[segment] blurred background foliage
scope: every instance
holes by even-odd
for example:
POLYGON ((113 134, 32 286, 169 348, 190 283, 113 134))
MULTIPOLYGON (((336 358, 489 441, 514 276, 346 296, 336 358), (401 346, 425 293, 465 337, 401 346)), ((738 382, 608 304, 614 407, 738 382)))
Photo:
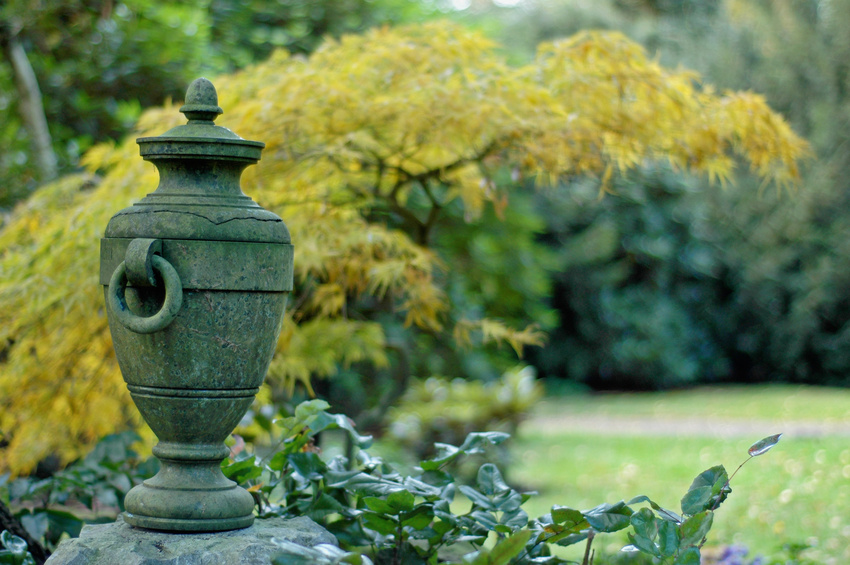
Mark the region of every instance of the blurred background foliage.
POLYGON ((20 110, 21 92, 16 86, 17 72, 11 60, 15 44, 23 48, 41 93, 58 174, 78 169, 80 156, 95 143, 122 137, 134 126, 143 108, 160 105, 167 99, 182 99, 187 84, 198 76, 235 70, 266 58, 274 49, 283 48, 302 54, 311 52, 326 35, 337 36, 377 26, 427 18, 437 8, 411 0, 197 0, 189 1, 131 0, 8 0, 0 3, 0 40, 5 64, 0 67, 0 207, 7 208, 30 193, 38 184, 57 175, 43 171, 32 145, 33 132, 20 110))
POLYGON ((850 37, 846 32, 850 0, 614 0, 549 2, 532 0, 504 10, 478 5, 478 16, 494 20, 503 40, 515 46, 514 57, 530 57, 537 42, 589 27, 621 30, 654 52, 664 64, 694 69, 719 89, 750 89, 759 93, 813 144, 816 157, 807 168, 799 191, 790 196, 762 188, 759 181, 742 172, 727 191, 705 190, 705 180, 648 167, 642 174, 618 180, 615 197, 597 202, 583 180, 570 183, 569 191, 547 193, 538 208, 547 221, 545 242, 564 256, 550 305, 561 315, 548 347, 535 353, 542 375, 583 381, 595 388, 651 389, 719 381, 750 382, 786 381, 847 386, 850 367, 850 313, 845 290, 850 275, 847 179, 850 172, 850 37))
MULTIPOLYGON (((753 89, 813 143, 815 155, 796 194, 783 194, 742 170, 723 192, 706 186, 707 180, 651 163, 612 181, 614 195, 599 199, 599 180, 576 175, 547 190, 535 190, 534 181, 504 170, 498 183, 517 185, 505 210, 486 209, 474 223, 464 223, 464 209, 456 202, 442 211, 451 229, 436 230, 434 237, 448 267, 443 276, 457 319, 481 317, 483 311, 513 326, 532 320, 550 334, 546 347, 531 349, 528 359, 542 376, 603 389, 658 389, 712 382, 788 381, 847 386, 850 372, 850 306, 845 291, 850 281, 850 249, 846 181, 850 168, 848 83, 850 0, 530 0, 515 2, 415 0, 199 0, 184 2, 145 0, 8 0, 0 4, 0 110, 0 207, 7 211, 52 177, 79 170, 80 156, 94 144, 127 136, 144 108, 182 97, 185 85, 196 76, 231 71, 262 60, 278 47, 308 55, 323 38, 380 26, 447 16, 488 32, 515 64, 528 62, 540 42, 590 28, 616 29, 641 43, 666 66, 694 68, 719 89, 753 89), (22 48, 40 92, 56 171, 47 170, 36 124, 25 115, 26 84, 20 80, 22 48)), ((352 364, 339 370, 334 380, 316 383, 317 391, 351 414, 377 399, 396 397, 411 383, 390 373, 403 364, 405 375, 464 377, 493 382, 517 361, 509 348, 464 351, 425 331, 404 358, 391 346, 404 327, 386 323, 389 368, 379 369, 352 364), (367 400, 364 383, 377 378, 389 388, 367 400)))

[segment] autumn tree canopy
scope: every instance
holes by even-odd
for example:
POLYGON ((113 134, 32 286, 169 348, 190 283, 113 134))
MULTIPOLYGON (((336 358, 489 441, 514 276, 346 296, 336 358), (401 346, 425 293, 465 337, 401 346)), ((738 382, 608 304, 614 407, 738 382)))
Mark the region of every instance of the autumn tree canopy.
MULTIPOLYGON (((657 160, 727 182, 740 162, 747 162, 764 180, 784 185, 795 182, 806 146, 758 95, 744 92, 717 93, 691 72, 666 70, 622 34, 589 32, 541 46, 535 60, 523 67, 508 66, 498 46, 480 34, 452 24, 438 23, 373 31, 328 42, 308 59, 277 51, 267 62, 215 80, 225 114, 217 121, 246 138, 266 142, 262 161, 243 175, 244 191, 285 220, 296 248, 296 287, 267 381, 275 391, 334 375, 340 366, 361 362, 381 367, 394 362, 387 349, 387 322, 474 347, 504 341, 518 351, 543 339, 532 323, 518 329, 486 316, 460 317, 443 285, 444 262, 431 237, 447 206, 461 202, 467 222, 474 223, 487 205, 504 211, 520 179, 534 177, 542 187, 579 175, 597 175, 604 192, 612 176, 657 160)), ((95 439, 129 423, 138 423, 113 355, 98 278, 98 243, 110 215, 153 190, 157 183, 155 169, 140 158, 134 136, 119 144, 98 145, 84 156, 88 173, 66 177, 40 190, 16 210, 0 235, 0 342, 3 346, 0 379, 0 431, 4 445, 0 471, 26 472, 50 452, 70 460, 95 439)), ((138 125, 138 136, 158 135, 181 122, 177 103, 145 113, 138 125)))

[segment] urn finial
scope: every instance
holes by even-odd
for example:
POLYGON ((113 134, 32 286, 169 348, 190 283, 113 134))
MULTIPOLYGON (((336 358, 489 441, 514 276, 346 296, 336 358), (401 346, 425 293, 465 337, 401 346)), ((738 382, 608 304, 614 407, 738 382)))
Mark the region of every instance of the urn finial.
POLYGON ((185 98, 185 104, 178 110, 186 116, 190 123, 194 121, 213 122, 223 111, 218 105, 218 99, 215 87, 208 79, 202 77, 195 80, 188 86, 185 98))

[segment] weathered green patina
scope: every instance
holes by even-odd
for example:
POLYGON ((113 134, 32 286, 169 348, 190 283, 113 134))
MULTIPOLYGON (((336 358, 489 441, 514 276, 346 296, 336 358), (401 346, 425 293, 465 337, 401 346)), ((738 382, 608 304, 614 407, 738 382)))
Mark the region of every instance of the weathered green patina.
POLYGON ((253 498, 222 475, 219 464, 229 451, 223 442, 246 412, 262 382, 275 349, 288 294, 293 285, 293 250, 287 228, 279 217, 259 206, 240 190, 241 171, 258 161, 264 144, 243 139, 213 122, 221 111, 214 86, 204 78, 191 83, 182 109, 189 122, 156 137, 138 138, 141 156, 157 165, 161 180, 155 192, 111 218, 102 241, 100 281, 104 288, 109 323, 118 362, 136 406, 161 442, 153 450, 163 465, 159 473, 126 494, 124 520, 131 525, 158 530, 195 532, 228 530, 250 526, 253 521, 253 498))

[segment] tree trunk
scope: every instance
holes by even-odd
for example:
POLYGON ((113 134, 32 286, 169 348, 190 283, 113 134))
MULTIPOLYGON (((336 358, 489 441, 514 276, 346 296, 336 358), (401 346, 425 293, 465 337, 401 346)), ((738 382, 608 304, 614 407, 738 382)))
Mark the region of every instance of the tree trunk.
POLYGON ((57 159, 52 147, 52 141, 49 131, 45 114, 40 90, 37 79, 26 53, 15 32, 7 28, 3 32, 2 44, 5 56, 12 68, 19 99, 20 114, 23 124, 29 135, 34 156, 39 169, 39 181, 44 182, 54 179, 57 175, 57 159))
POLYGON ((47 560, 48 554, 42 545, 37 541, 33 539, 23 527, 19 520, 16 519, 8 507, 0 499, 0 531, 7 530, 12 534, 23 539, 28 545, 29 551, 32 555, 37 565, 42 565, 47 560))

